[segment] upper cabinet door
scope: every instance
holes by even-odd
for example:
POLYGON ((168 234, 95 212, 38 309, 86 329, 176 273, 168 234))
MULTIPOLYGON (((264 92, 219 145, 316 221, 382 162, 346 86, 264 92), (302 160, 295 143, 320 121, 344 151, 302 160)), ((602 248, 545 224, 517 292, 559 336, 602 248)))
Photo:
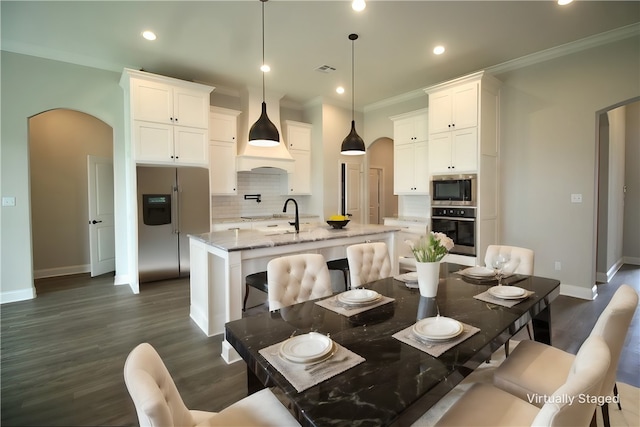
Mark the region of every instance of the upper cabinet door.
POLYGON ((153 81, 148 81, 136 79, 132 81, 132 111, 133 119, 169 124, 173 124, 173 91, 171 86, 153 81))
POLYGON ((200 128, 204 129, 208 128, 209 102, 209 95, 200 91, 191 90, 187 88, 177 87, 173 89, 173 106, 174 124, 184 126, 200 128))
POLYGON ((237 118, 240 113, 239 111, 222 109, 218 107, 211 107, 209 118, 209 140, 224 142, 237 143, 237 118))
POLYGON ((452 116, 452 95, 450 90, 446 90, 435 93, 429 95, 429 128, 431 134, 443 132, 451 130, 452 116))
POLYGON ((312 126, 302 123, 294 123, 287 120, 287 138, 288 150, 300 150, 311 151, 311 134, 312 126))
POLYGON ((453 94, 452 117, 456 130, 472 127, 476 127, 478 123, 478 84, 474 82, 453 89, 453 94))

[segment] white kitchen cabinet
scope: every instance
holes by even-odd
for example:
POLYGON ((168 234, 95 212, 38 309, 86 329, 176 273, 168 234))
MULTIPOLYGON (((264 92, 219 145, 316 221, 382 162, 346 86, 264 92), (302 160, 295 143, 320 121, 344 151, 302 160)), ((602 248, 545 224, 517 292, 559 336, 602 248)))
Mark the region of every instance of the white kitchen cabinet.
POLYGON ((394 195, 429 195, 428 145, 428 129, 427 120, 428 116, 426 108, 409 113, 391 117, 394 123, 394 195))
POLYGON ((429 172, 434 175, 439 174, 454 174, 472 172, 476 172, 478 167, 478 148, 477 128, 469 128, 452 132, 445 132, 431 135, 429 142, 429 172))
POLYGON ((236 144, 232 143, 216 141, 209 141, 209 160, 210 182, 210 193, 213 195, 232 195, 237 194, 237 173, 235 168, 236 148, 236 144))
POLYGON ((285 195, 311 195, 311 135, 312 127, 310 124, 292 121, 285 121, 286 127, 285 141, 288 147, 290 154, 294 160, 294 172, 285 175, 285 195))
POLYGON ((499 243, 500 218, 499 169, 500 160, 499 119, 500 81, 480 70, 476 73, 436 85, 425 89, 429 97, 429 168, 432 175, 473 173, 477 175, 476 220, 476 256, 449 255, 450 261, 468 265, 475 265, 482 262, 487 245, 499 243))
POLYGON ((429 124, 429 133, 432 134, 463 129, 477 126, 478 122, 478 82, 471 82, 434 92, 429 93, 429 112, 428 116, 429 124))
POLYGON ((132 113, 132 119, 200 128, 208 128, 209 92, 199 89, 194 89, 169 83, 168 77, 166 82, 161 82, 156 79, 151 80, 136 78, 131 81, 132 113))
POLYGON ((395 116, 391 118, 394 123, 394 145, 400 145, 424 141, 428 140, 428 118, 427 109, 423 109, 405 115, 395 116))
POLYGON ((130 140, 135 162, 141 164, 198 166, 207 167, 209 162, 208 147, 209 97, 214 87, 125 68, 121 77, 120 84, 125 91, 125 110, 128 132, 126 138, 130 140))
POLYGON ((142 121, 133 121, 135 146, 135 158, 137 163, 156 164, 168 164, 190 166, 207 166, 208 162, 203 162, 203 159, 208 159, 208 147, 206 138, 207 130, 142 121))
POLYGON ((237 143, 237 138, 238 126, 237 121, 238 117, 242 112, 234 110, 212 106, 210 107, 209 124, 209 140, 213 140, 223 142, 237 143))
POLYGON ((236 167, 237 145, 237 118, 241 112, 234 110, 226 109, 218 107, 210 107, 209 136, 209 159, 210 181, 210 191, 212 195, 232 195, 237 194, 237 176, 236 167))

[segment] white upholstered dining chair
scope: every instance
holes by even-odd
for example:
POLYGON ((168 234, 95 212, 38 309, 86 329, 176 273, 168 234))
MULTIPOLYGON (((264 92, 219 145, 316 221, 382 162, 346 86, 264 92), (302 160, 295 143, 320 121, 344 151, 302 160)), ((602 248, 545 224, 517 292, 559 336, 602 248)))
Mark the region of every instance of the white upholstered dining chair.
POLYGON ((269 389, 263 389, 235 403, 218 413, 194 410, 189 410, 185 405, 170 374, 156 350, 149 343, 142 343, 135 347, 127 357, 124 368, 124 377, 127 388, 134 403, 141 427, 173 427, 218 426, 232 427, 267 426, 277 427, 286 426, 299 426, 299 424, 269 389))
POLYGON ((534 251, 530 249, 512 246, 500 245, 488 245, 485 255, 485 266, 492 269, 492 260, 499 254, 508 255, 510 259, 504 268, 504 272, 511 274, 534 275, 534 251))
MULTIPOLYGON (((508 359, 496 369, 494 376, 494 384, 498 387, 521 398, 534 394, 548 394, 552 392, 566 379, 576 356, 559 349, 534 341, 521 341, 508 359)), ((602 384, 602 389, 597 392, 598 396, 610 396, 618 393, 615 385, 617 366, 627 333, 639 300, 638 294, 631 286, 622 284, 618 289, 607 306, 599 317, 589 336, 602 337, 608 346, 611 357, 611 362, 602 384)), ((601 407, 605 426, 609 426, 608 406, 605 402, 601 407)))
MULTIPOLYGON (((511 274, 534 275, 534 251, 530 249, 521 247, 502 245, 488 245, 485 255, 485 267, 492 268, 492 263, 493 259, 500 254, 509 256, 509 261, 504 267, 505 274, 511 274)), ((530 322, 526 324, 527 331, 530 339, 533 339, 530 322)), ((509 340, 504 345, 505 351, 505 355, 509 357, 509 340)))
POLYGON ((330 275, 325 258, 320 254, 298 254, 272 259, 267 265, 267 274, 269 309, 273 311, 282 307, 313 299, 329 296, 333 293, 330 275))
POLYGON ((435 426, 493 426, 557 426, 588 427, 592 418, 596 404, 593 399, 579 399, 580 396, 590 395, 595 396, 599 392, 608 368, 610 359, 608 346, 601 337, 595 336, 588 338, 580 348, 563 383, 548 395, 531 395, 530 399, 523 399, 487 383, 475 383, 443 416, 435 426), (530 401, 546 402, 540 408, 534 405, 530 401))
POLYGON ((386 243, 382 242, 372 242, 368 243, 356 244, 347 247, 347 258, 349 265, 351 288, 361 287, 363 284, 384 278, 389 277, 392 271, 392 267, 386 243))

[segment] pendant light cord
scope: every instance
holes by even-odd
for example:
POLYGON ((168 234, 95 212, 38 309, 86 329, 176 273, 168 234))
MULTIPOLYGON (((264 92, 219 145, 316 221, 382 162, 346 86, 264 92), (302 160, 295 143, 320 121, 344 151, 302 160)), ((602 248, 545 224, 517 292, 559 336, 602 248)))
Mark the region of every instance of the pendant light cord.
POLYGON ((262 68, 265 64, 265 32, 264 27, 265 29, 264 22, 264 5, 267 0, 261 0, 262 6, 262 62, 261 67, 262 77, 262 88, 263 102, 265 102, 265 72, 262 68))
POLYGON ((352 121, 356 120, 355 119, 355 100, 354 102, 355 94, 355 63, 354 42, 358 39, 358 35, 354 33, 353 33, 348 36, 348 37, 352 42, 352 121))

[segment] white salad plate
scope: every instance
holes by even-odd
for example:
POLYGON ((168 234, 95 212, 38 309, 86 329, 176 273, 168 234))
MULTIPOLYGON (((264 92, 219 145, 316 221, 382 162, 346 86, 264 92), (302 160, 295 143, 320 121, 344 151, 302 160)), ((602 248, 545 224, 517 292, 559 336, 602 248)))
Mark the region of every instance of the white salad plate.
POLYGON ((332 356, 335 350, 335 343, 328 337, 316 332, 311 332, 306 334, 292 337, 283 342, 280 348, 280 355, 286 360, 297 363, 308 363, 317 362, 328 358, 332 356))
POLYGON ((503 299, 518 299, 526 297, 526 290, 518 287, 512 286, 495 286, 487 290, 491 295, 503 299))
POLYGON ((462 324, 456 320, 446 317, 439 316, 422 319, 415 324, 412 329, 414 334, 420 338, 432 341, 439 341, 448 340, 454 338, 462 333, 464 328, 462 324))
POLYGON ((364 305, 372 303, 381 298, 381 295, 375 291, 367 289, 354 289, 342 293, 338 295, 338 301, 344 304, 351 305, 364 305))
POLYGON ((474 267, 470 267, 460 271, 460 275, 461 274, 471 277, 481 278, 494 277, 495 275, 495 271, 489 268, 481 266, 476 266, 474 267))

